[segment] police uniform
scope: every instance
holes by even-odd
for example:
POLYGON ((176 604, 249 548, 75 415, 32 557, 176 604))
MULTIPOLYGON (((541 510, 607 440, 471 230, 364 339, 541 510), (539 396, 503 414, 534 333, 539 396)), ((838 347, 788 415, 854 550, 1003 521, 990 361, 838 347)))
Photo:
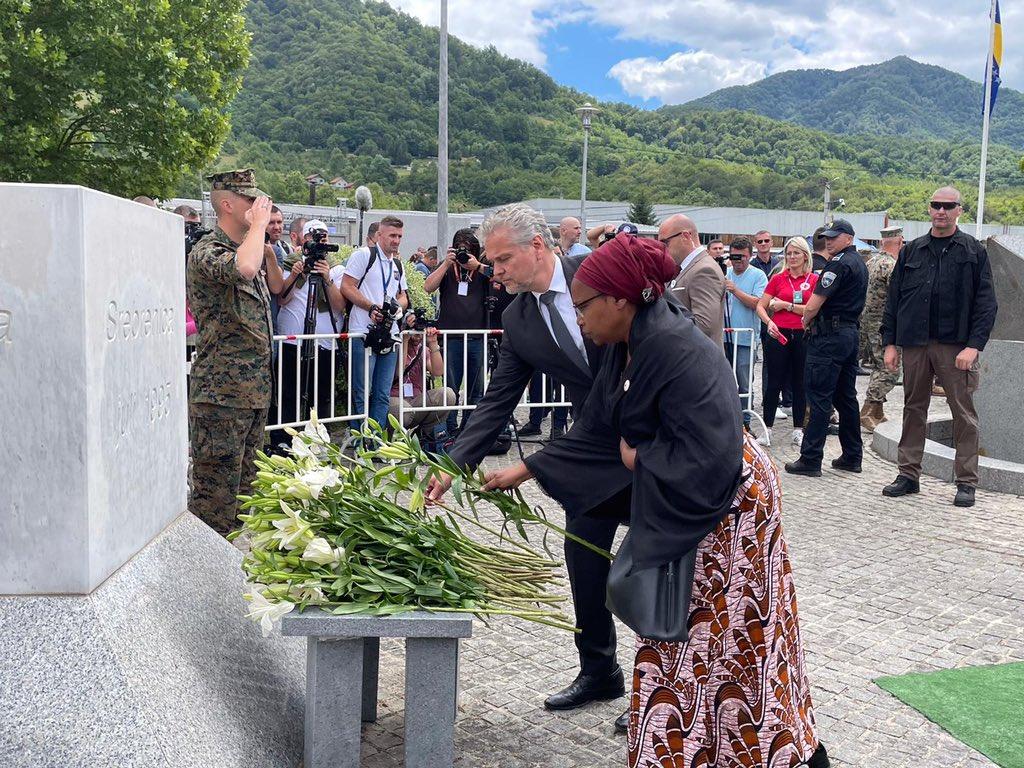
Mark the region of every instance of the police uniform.
MULTIPOLYGON (((787 471, 807 470, 814 474, 820 469, 830 416, 834 404, 839 416, 839 435, 843 450, 843 456, 833 466, 859 470, 863 452, 856 387, 859 320, 864 306, 868 282, 867 267, 853 244, 834 255, 822 271, 814 293, 826 298, 810 329, 805 370, 805 391, 810 413, 809 421, 805 427, 799 462, 786 464, 787 471)), ((853 235, 853 227, 845 220, 836 220, 827 232, 831 236, 844 233, 853 235)))
MULTIPOLYGON (((237 527, 238 495, 248 493, 255 475, 255 453, 264 443, 267 412, 272 400, 272 376, 271 353, 272 325, 269 289, 261 272, 252 279, 243 278, 236 265, 237 244, 218 226, 193 247, 186 266, 187 297, 198 327, 196 355, 190 374, 189 412, 192 476, 190 511, 222 535, 237 527)), ((208 176, 212 190, 228 190, 249 198, 266 195, 256 187, 252 170, 240 170, 208 176)))

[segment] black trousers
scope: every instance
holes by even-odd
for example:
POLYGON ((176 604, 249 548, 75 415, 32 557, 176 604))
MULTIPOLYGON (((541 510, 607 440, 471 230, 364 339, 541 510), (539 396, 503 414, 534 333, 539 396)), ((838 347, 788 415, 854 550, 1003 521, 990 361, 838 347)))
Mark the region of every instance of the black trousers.
MULTIPOLYGON (((612 615, 606 606, 606 590, 610 561, 567 539, 564 551, 576 618, 576 626, 581 631, 575 635, 582 674, 600 676, 610 674, 617 667, 616 648, 616 633, 612 615)), ((566 531, 610 552, 619 524, 628 524, 630 512, 631 486, 627 486, 615 495, 590 511, 569 519, 566 526, 566 531)))
MULTIPOLYGON (((279 412, 277 393, 269 411, 269 419, 271 423, 287 423, 307 419, 309 410, 299 415, 301 401, 298 396, 305 377, 305 370, 299 371, 297 383, 296 371, 300 366, 301 345, 285 343, 281 345, 281 374, 277 383, 280 393, 281 408, 279 412)), ((332 416, 331 407, 331 395, 334 390, 335 385, 331 369, 332 352, 318 345, 316 347, 317 360, 316 379, 316 400, 314 401, 314 378, 311 374, 309 381, 308 399, 309 405, 316 408, 319 417, 324 418, 332 416)), ((283 429, 271 430, 270 436, 271 450, 275 449, 282 442, 290 444, 290 438, 283 429)), ((336 359, 335 374, 344 371, 344 359, 339 353, 336 359)), ((337 400, 336 405, 339 411, 345 407, 345 400, 337 400)))
MULTIPOLYGON (((529 420, 531 424, 539 427, 549 411, 553 411, 552 426, 566 428, 569 408, 564 406, 551 408, 531 408, 529 412, 529 420)), ((528 391, 529 401, 533 403, 542 401, 544 396, 543 375, 538 372, 533 375, 530 382, 528 391)), ((547 381, 548 399, 553 400, 559 385, 549 376, 547 381)))
POLYGON ((811 335, 807 343, 805 373, 805 392, 810 411, 809 421, 805 428, 800 457, 808 464, 820 466, 827 434, 828 423, 834 405, 839 417, 839 435, 844 457, 851 461, 861 462, 863 451, 856 387, 856 378, 858 347, 858 331, 855 325, 847 325, 828 333, 811 335))
POLYGON ((802 428, 806 407, 804 376, 806 356, 805 335, 803 330, 779 329, 788 341, 786 346, 769 336, 764 344, 763 389, 763 418, 768 427, 773 427, 779 402, 779 394, 787 380, 792 383, 792 416, 794 428, 802 428))

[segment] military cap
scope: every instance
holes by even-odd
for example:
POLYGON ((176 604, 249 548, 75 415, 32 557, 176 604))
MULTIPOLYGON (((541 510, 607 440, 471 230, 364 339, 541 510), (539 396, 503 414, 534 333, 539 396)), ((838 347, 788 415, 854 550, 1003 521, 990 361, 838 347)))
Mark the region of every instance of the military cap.
POLYGON ((211 190, 227 190, 251 199, 261 196, 269 197, 266 192, 259 189, 256 185, 253 169, 242 169, 212 174, 206 177, 211 185, 211 190))
POLYGON ((880 234, 881 238, 895 238, 903 235, 903 226, 889 226, 880 230, 880 234))

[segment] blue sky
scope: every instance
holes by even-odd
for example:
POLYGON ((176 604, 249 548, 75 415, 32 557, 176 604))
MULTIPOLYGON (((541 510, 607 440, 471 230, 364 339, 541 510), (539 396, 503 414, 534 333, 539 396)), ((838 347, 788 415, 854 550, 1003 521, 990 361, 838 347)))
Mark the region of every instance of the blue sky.
MULTIPOLYGON (((979 81, 983 74, 988 41, 988 0, 962 0, 952 12, 930 0, 860 0, 855 5, 843 0, 546 0, 502 0, 500 6, 475 0, 449 0, 450 33, 475 46, 493 45, 502 52, 540 67, 560 83, 585 91, 601 101, 610 99, 652 108, 665 104, 682 103, 727 86, 749 84, 779 71, 812 68, 842 69, 876 63, 901 55, 948 68, 979 81)), ((1020 89, 1024 82, 1019 76, 1024 60, 1024 4, 1002 4, 1004 44, 1003 84, 1020 89)), ((433 27, 439 20, 439 0, 386 0, 433 27)))

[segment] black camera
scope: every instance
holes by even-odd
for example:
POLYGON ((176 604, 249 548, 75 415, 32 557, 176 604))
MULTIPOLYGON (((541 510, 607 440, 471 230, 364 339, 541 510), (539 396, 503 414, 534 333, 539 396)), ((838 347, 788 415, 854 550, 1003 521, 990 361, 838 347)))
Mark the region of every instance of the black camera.
POLYGON ((383 316, 382 321, 372 323, 368 326, 364 342, 365 347, 374 354, 381 355, 387 355, 393 350, 397 342, 392 335, 392 328, 396 317, 400 311, 400 305, 392 299, 388 299, 383 305, 378 308, 383 316))
POLYGON ((185 238, 185 255, 188 256, 196 243, 212 231, 211 229, 203 229, 200 222, 185 222, 184 226, 185 238))
POLYGON ((464 246, 460 246, 456 248, 455 255, 456 260, 462 265, 465 266, 471 257, 470 251, 464 246))
POLYGON ((310 272, 318 261, 327 259, 327 254, 339 251, 338 245, 327 242, 327 233, 321 230, 313 230, 310 234, 311 239, 303 244, 303 251, 304 264, 303 268, 304 272, 310 272))
POLYGON ((437 328, 437 321, 426 317, 427 312, 426 308, 418 307, 413 310, 413 314, 414 318, 412 327, 414 331, 422 332, 429 328, 437 328))

